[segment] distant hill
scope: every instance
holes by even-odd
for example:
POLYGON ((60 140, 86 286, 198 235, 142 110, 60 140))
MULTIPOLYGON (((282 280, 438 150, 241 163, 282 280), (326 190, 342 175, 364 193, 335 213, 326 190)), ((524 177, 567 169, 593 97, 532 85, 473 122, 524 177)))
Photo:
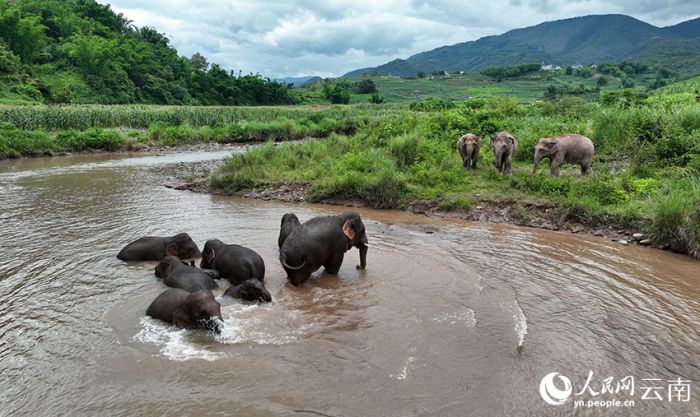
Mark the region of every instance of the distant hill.
POLYGON ((664 30, 674 33, 683 37, 690 38, 700 38, 700 18, 696 18, 676 25, 664 28, 664 30))
POLYGON ((315 76, 303 76, 301 77, 290 77, 278 78, 274 79, 279 83, 286 84, 291 84, 297 87, 303 85, 307 83, 321 80, 321 77, 315 76))
POLYGON ((388 75, 411 76, 420 71, 428 73, 437 70, 474 72, 490 67, 513 65, 523 63, 543 63, 559 65, 591 64, 609 61, 616 62, 633 59, 653 62, 658 61, 658 53, 664 53, 664 66, 683 72, 697 71, 700 64, 700 19, 696 19, 666 28, 659 28, 626 15, 592 15, 542 23, 535 26, 510 31, 498 36, 491 36, 472 41, 439 48, 414 55, 405 60, 397 59, 381 66, 352 71, 344 76, 357 76, 365 73, 388 75))

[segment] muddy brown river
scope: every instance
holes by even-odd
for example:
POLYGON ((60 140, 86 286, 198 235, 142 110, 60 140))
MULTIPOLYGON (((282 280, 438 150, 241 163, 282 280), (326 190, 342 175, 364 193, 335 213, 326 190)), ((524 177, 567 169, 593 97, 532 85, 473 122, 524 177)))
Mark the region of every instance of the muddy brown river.
POLYGON ((302 219, 345 211, 340 207, 274 203, 198 194, 163 188, 169 163, 221 158, 229 152, 161 155, 106 155, 1 162, 0 173, 0 416, 468 416, 551 415, 700 416, 700 263, 685 256, 639 247, 625 247, 599 238, 507 226, 444 221, 393 211, 359 210, 366 224, 370 245, 367 270, 357 272, 358 251, 348 252, 338 277, 319 272, 300 288, 289 286, 278 260, 277 241, 280 217, 290 211, 302 219), (266 261, 266 284, 275 301, 261 306, 222 296, 223 289, 216 292, 226 322, 222 335, 180 330, 144 316, 147 306, 166 287, 153 276, 155 263, 124 263, 114 257, 123 245, 143 235, 169 235, 186 230, 200 246, 213 237, 254 248, 266 261))

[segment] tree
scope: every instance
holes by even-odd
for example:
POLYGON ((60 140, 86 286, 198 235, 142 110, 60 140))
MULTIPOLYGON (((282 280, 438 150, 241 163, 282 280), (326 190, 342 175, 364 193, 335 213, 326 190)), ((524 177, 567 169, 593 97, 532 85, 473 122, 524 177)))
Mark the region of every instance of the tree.
POLYGON ((557 96, 557 90, 555 86, 551 85, 549 85, 546 89, 544 93, 544 98, 547 100, 552 101, 556 100, 557 96))
POLYGON ((597 79, 596 83, 598 87, 606 86, 608 84, 608 80, 604 77, 602 76, 597 79))
POLYGON ((343 83, 335 82, 337 83, 326 83, 323 87, 324 97, 334 104, 348 104, 350 101, 350 93, 348 87, 343 83))
POLYGON ((385 99, 385 97, 380 95, 376 92, 370 97, 369 102, 373 104, 380 104, 384 103, 385 99))
POLYGON ((209 67, 209 63, 207 62, 206 58, 199 53, 195 53, 190 59, 190 62, 193 68, 198 71, 206 72, 208 67, 209 67))
POLYGON ((420 79, 425 78, 426 74, 422 71, 418 71, 416 74, 416 77, 420 79))
POLYGON ((565 75, 572 75, 573 71, 573 68, 571 66, 567 66, 565 69, 565 75))
POLYGON ((355 92, 359 94, 366 94, 373 93, 377 91, 376 84, 370 79, 364 79, 355 84, 355 92))

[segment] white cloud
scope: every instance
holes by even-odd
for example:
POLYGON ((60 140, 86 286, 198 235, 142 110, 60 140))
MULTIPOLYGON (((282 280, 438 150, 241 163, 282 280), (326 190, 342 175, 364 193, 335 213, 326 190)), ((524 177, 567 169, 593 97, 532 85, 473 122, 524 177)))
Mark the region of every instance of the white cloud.
POLYGON ((700 15, 700 4, 695 0, 475 0, 291 0, 283 2, 264 0, 193 1, 177 0, 110 0, 112 7, 140 26, 151 26, 167 35, 180 54, 188 56, 198 52, 227 69, 257 72, 270 77, 307 75, 336 76, 357 68, 373 66, 445 45, 472 40, 547 21, 590 14, 623 13, 659 26, 674 24, 700 15))

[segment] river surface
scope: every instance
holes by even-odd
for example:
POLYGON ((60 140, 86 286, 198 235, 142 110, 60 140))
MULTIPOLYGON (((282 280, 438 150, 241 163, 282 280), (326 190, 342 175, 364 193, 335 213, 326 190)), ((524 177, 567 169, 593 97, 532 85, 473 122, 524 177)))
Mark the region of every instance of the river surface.
POLYGON ((161 155, 100 155, 2 162, 0 170, 0 416, 456 416, 559 415, 700 416, 700 263, 682 255, 639 247, 625 247, 599 238, 506 226, 437 220, 395 211, 359 210, 366 225, 370 245, 367 270, 355 270, 360 254, 354 249, 348 253, 338 277, 318 273, 301 288, 289 286, 278 260, 277 239, 281 215, 293 211, 303 221, 314 216, 341 213, 344 208, 318 205, 294 205, 198 194, 164 188, 168 164, 224 157, 228 152, 161 155), (266 261, 266 285, 275 301, 261 306, 217 295, 226 325, 221 335, 177 329, 144 316, 147 306, 166 287, 153 276, 155 263, 124 263, 114 257, 123 245, 143 235, 169 235, 187 231, 201 248, 210 237, 256 249, 266 261), (540 381, 553 371, 558 373, 544 394, 567 399, 562 405, 548 405, 540 393, 540 381), (626 406, 574 406, 579 401, 633 400, 626 406), (635 389, 614 391, 625 376, 635 389))

